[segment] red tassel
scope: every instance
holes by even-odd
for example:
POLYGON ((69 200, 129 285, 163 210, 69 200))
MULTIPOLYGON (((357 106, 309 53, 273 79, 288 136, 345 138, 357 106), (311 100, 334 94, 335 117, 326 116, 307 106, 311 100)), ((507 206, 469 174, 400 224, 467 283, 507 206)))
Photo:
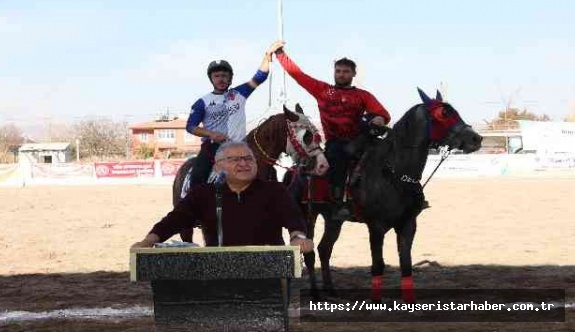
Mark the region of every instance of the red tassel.
POLYGON ((382 297, 382 278, 381 274, 376 276, 372 276, 372 284, 371 299, 374 301, 381 301, 382 297))
POLYGON ((405 276, 407 277, 402 277, 401 282, 402 297, 404 302, 407 303, 415 303, 414 284, 412 276, 405 276))

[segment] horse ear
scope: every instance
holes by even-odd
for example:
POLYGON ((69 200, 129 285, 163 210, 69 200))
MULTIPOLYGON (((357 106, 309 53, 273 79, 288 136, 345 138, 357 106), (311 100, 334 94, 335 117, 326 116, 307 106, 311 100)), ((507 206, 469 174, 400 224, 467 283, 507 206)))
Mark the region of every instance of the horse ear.
POLYGON ((296 112, 302 114, 304 114, 304 112, 299 103, 296 103, 295 108, 296 112))
POLYGON ((288 121, 289 120, 291 122, 296 122, 299 120, 299 116, 295 113, 291 111, 284 105, 283 108, 284 113, 288 121))
POLYGON ((441 94, 439 90, 437 90, 436 97, 435 99, 439 101, 443 102, 443 99, 441 94))
POLYGON ((419 94, 421 98, 424 103, 424 104, 429 105, 431 102, 431 98, 423 91, 418 87, 417 89, 419 94))

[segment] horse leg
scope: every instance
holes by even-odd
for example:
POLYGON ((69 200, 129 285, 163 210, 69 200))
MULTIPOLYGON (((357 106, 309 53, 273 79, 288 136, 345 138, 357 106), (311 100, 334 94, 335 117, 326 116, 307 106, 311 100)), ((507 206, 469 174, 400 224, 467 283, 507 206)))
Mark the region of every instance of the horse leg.
MULTIPOLYGON (((317 286, 317 279, 315 273, 315 251, 311 251, 311 252, 303 254, 304 258, 304 262, 306 266, 308 273, 311 287, 310 294, 315 301, 319 300, 319 294, 317 286)), ((308 238, 313 239, 314 235, 316 218, 318 213, 308 212, 307 225, 306 233, 308 238)))
POLYGON ((390 229, 378 226, 373 223, 368 223, 368 227, 370 247, 372 261, 371 274, 372 277, 371 282, 371 300, 375 302, 381 302, 382 298, 382 279, 385 267, 383 256, 384 235, 390 229))
POLYGON ((404 302, 409 303, 415 303, 414 284, 412 274, 412 262, 411 251, 416 229, 416 217, 412 217, 406 221, 401 228, 396 228, 398 251, 400 261, 401 277, 401 291, 404 302))
POLYGON ((343 220, 337 220, 332 218, 331 213, 331 207, 327 204, 320 204, 316 206, 324 219, 324 232, 321 240, 317 248, 320 259, 323 284, 323 289, 328 292, 332 296, 337 296, 334 289, 331 274, 330 265, 329 263, 335 243, 339 237, 342 228, 343 220))
MULTIPOLYGON (((182 166, 178 170, 175 177, 172 188, 172 202, 174 207, 178 205, 183 198, 183 194, 188 192, 190 184, 189 183, 191 175, 191 172, 195 163, 196 158, 191 158, 186 160, 182 166)), ((193 228, 192 228, 181 231, 179 234, 182 241, 189 242, 193 242, 193 228)))

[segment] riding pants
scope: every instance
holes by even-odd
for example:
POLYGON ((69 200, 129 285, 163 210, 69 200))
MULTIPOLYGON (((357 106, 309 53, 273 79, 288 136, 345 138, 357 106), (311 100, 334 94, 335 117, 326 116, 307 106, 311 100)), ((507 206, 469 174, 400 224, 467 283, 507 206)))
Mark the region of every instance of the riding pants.
MULTIPOLYGON (((335 138, 326 142, 325 155, 329 163, 330 167, 328 171, 328 177, 330 185, 336 191, 342 191, 343 192, 351 159, 359 156, 350 156, 346 150, 346 146, 353 141, 366 139, 369 135, 369 120, 373 117, 369 117, 361 121, 360 125, 361 131, 359 136, 352 140, 335 138)), ((341 198, 333 197, 337 200, 341 198)), ((339 196, 338 192, 335 196, 339 196)))
POLYGON ((342 202, 345 189, 345 184, 350 161, 350 157, 346 153, 344 149, 349 142, 350 141, 339 139, 332 139, 326 142, 325 155, 330 167, 328 171, 328 178, 333 197, 333 199, 339 202, 342 202))
POLYGON ((202 143, 200 151, 194 163, 191 175, 191 184, 194 185, 199 184, 206 183, 209 177, 212 170, 214 164, 215 154, 220 145, 221 144, 209 141, 206 141, 202 143))

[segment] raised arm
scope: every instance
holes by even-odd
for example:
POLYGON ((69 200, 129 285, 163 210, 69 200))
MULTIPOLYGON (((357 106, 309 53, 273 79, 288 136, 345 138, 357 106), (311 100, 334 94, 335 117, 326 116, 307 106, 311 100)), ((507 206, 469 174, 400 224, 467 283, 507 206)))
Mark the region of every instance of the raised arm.
POLYGON ((287 73, 301 86, 313 96, 317 99, 322 91, 329 87, 329 84, 311 77, 302 71, 289 57, 285 52, 283 48, 279 48, 276 52, 276 56, 278 60, 287 73))
POLYGON ((279 48, 283 46, 283 43, 279 41, 276 41, 268 48, 257 71, 251 79, 251 80, 245 83, 240 85, 235 88, 238 92, 246 98, 248 98, 255 89, 260 85, 265 82, 269 74, 270 64, 272 60, 272 56, 275 51, 279 48))

